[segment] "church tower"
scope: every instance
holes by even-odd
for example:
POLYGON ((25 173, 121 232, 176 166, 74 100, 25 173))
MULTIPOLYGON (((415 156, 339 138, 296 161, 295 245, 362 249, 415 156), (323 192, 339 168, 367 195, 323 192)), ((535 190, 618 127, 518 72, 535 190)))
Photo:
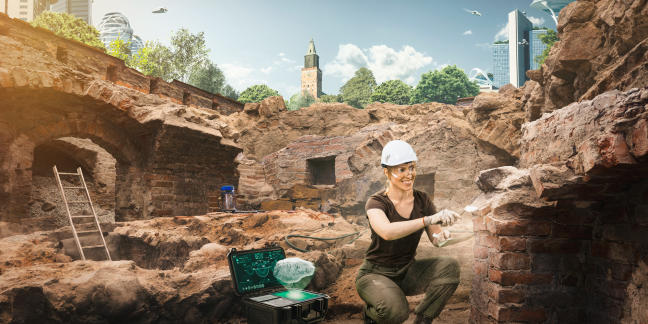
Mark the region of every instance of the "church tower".
POLYGON ((304 67, 301 71, 301 93, 310 93, 315 98, 319 98, 322 93, 322 73, 319 67, 319 57, 316 52, 313 39, 311 39, 309 45, 308 50, 304 58, 304 67))

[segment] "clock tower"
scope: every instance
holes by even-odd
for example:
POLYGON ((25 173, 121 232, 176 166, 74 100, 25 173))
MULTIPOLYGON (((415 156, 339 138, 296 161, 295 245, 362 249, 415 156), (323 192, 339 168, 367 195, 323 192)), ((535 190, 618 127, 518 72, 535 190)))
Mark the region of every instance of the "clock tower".
POLYGON ((314 42, 311 38, 309 45, 308 50, 304 58, 304 66, 301 71, 301 93, 310 93, 315 98, 319 98, 322 93, 322 73, 319 67, 319 57, 316 52, 314 42))

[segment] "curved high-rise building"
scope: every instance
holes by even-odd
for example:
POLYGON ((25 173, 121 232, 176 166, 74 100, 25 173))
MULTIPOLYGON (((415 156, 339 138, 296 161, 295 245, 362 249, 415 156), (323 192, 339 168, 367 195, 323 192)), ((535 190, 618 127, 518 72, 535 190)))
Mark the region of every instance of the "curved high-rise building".
POLYGON ((144 44, 140 37, 134 34, 131 40, 130 50, 132 55, 133 55, 137 54, 139 50, 143 47, 144 47, 144 44))
POLYGON ((98 26, 98 29, 100 33, 100 39, 104 44, 107 49, 109 47, 111 42, 119 38, 126 42, 131 42, 133 37, 133 30, 130 25, 128 18, 119 12, 110 12, 105 14, 98 26))
POLYGON ((543 11, 549 14, 557 25, 558 23, 558 15, 561 10, 570 3, 575 0, 534 0, 530 5, 530 7, 543 11))

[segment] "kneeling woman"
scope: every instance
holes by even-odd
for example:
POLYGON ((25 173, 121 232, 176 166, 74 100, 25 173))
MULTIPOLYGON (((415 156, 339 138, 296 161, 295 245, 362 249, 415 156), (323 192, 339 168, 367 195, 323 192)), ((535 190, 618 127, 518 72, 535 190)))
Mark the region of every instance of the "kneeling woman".
POLYGON ((414 260, 419 241, 424 229, 433 244, 449 237, 449 231, 442 231, 440 224, 448 226, 453 224, 460 216, 449 210, 437 212, 430 196, 424 192, 413 189, 416 172, 416 154, 408 143, 396 139, 383 147, 381 162, 388 180, 386 190, 373 195, 366 204, 366 211, 371 229, 371 244, 366 253, 365 261, 359 270, 356 280, 356 288, 361 298, 366 302, 365 322, 392 323, 401 323, 409 317, 408 304, 405 296, 425 293, 425 297, 415 309, 417 315, 416 323, 431 323, 439 314, 459 283, 459 264, 454 258, 438 257, 414 260))

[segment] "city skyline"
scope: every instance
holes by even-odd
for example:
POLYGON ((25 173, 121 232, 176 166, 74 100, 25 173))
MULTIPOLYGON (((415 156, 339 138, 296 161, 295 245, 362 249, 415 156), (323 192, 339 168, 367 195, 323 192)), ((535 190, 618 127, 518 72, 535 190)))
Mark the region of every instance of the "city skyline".
POLYGON ((477 1, 432 4, 422 1, 411 1, 404 5, 389 1, 377 2, 359 1, 348 4, 334 1, 323 4, 314 2, 282 1, 273 6, 261 1, 220 2, 188 1, 183 7, 146 0, 138 2, 94 0, 92 21, 99 22, 105 13, 115 11, 123 13, 144 42, 156 40, 168 45, 171 33, 184 27, 194 34, 204 30, 211 60, 223 70, 228 82, 239 92, 254 84, 266 84, 287 98, 299 92, 303 56, 312 37, 316 43, 323 77, 322 92, 336 95, 341 87, 359 67, 369 67, 379 83, 392 79, 400 79, 414 87, 423 73, 455 64, 467 73, 475 67, 492 73, 491 43, 496 40, 506 38, 507 13, 514 9, 526 10, 529 18, 535 25, 555 28, 553 21, 545 12, 528 7, 531 1, 500 1, 487 7, 477 1), (153 14, 152 9, 165 5, 170 11, 163 14, 153 14), (484 15, 478 17, 465 12, 464 7, 478 10, 484 15), (331 13, 338 19, 326 19, 331 13), (209 11, 215 16, 208 19, 209 11), (204 10, 191 10, 203 6, 204 10))

